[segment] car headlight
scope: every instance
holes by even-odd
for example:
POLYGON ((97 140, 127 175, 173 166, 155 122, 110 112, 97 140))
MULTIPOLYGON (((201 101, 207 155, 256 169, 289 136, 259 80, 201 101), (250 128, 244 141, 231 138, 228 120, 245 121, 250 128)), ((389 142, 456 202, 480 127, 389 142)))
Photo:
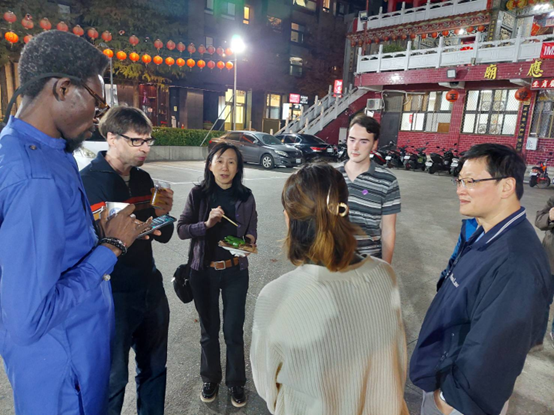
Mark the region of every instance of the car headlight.
POLYGON ((83 156, 87 158, 96 158, 96 154, 92 151, 84 147, 80 149, 80 150, 83 156))
POLYGON ((275 153, 283 157, 288 157, 288 154, 286 152, 278 150, 275 150, 275 153))

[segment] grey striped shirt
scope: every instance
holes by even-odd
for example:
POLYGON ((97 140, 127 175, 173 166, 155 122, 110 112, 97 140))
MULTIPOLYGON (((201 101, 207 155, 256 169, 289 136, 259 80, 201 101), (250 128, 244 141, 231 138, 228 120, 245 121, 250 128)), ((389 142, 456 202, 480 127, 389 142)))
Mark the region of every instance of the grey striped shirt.
POLYGON ((338 169, 343 175, 348 187, 349 193, 348 203, 350 212, 349 217, 351 222, 359 225, 366 234, 358 237, 358 252, 364 256, 370 255, 378 257, 382 257, 381 230, 381 219, 383 215, 398 214, 401 210, 401 202, 399 186, 396 177, 386 168, 379 166, 372 162, 367 172, 361 174, 352 182, 349 178, 343 164, 338 169))

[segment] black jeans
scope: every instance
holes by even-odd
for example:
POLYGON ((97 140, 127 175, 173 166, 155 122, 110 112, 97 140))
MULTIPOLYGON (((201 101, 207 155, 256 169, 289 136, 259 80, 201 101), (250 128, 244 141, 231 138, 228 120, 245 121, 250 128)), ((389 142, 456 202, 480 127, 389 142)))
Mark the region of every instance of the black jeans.
POLYGON ((132 293, 113 293, 115 309, 115 337, 112 342, 112 361, 109 386, 109 415, 120 415, 123 404, 125 389, 129 379, 128 369, 130 347, 134 349, 136 356, 136 371, 137 411, 138 415, 163 415, 164 409, 167 371, 166 369, 169 317, 169 307, 167 299, 162 288, 161 295, 157 294, 153 299, 149 298, 148 293, 143 291, 132 293))
POLYGON ((219 337, 220 325, 219 297, 220 291, 223 301, 223 329, 226 346, 226 369, 225 382, 228 387, 235 386, 244 386, 246 382, 244 350, 243 328, 245 317, 245 305, 249 282, 248 269, 241 271, 238 265, 224 270, 216 271, 212 267, 200 272, 192 270, 190 280, 196 308, 198 312, 201 328, 201 367, 200 372, 203 382, 210 382, 221 383, 222 377, 219 337))

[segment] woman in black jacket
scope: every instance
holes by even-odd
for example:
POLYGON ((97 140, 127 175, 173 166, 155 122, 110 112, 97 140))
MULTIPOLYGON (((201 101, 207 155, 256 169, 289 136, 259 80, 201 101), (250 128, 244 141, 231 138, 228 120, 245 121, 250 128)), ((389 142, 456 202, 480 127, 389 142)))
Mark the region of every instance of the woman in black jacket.
POLYGON ((242 184, 243 170, 243 162, 241 154, 234 146, 221 142, 211 150, 206 161, 204 179, 201 184, 194 187, 189 194, 186 205, 177 225, 178 234, 181 239, 191 239, 191 253, 189 261, 191 272, 190 282, 201 325, 201 366, 200 373, 204 383, 200 397, 203 402, 212 402, 216 398, 222 377, 220 358, 219 332, 220 328, 219 299, 220 292, 223 300, 223 330, 227 351, 225 379, 234 407, 243 407, 246 403, 244 387, 246 381, 245 370, 243 330, 245 315, 245 305, 249 279, 247 257, 236 257, 228 251, 218 246, 218 242, 229 236, 244 237, 250 244, 255 244, 257 237, 257 215, 255 201, 251 190, 242 184), (225 218, 231 219, 235 225, 225 218))

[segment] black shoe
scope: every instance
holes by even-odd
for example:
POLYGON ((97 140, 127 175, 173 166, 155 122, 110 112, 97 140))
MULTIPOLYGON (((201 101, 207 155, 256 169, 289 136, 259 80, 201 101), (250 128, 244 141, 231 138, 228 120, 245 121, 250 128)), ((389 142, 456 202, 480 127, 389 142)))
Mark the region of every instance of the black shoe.
POLYGON ((243 386, 233 386, 228 388, 231 399, 232 405, 238 408, 244 407, 246 404, 246 398, 245 391, 243 386))
POLYGON ((203 385, 202 391, 200 397, 201 401, 205 403, 209 403, 213 402, 216 398, 217 397, 219 384, 218 383, 210 382, 204 382, 203 385))

